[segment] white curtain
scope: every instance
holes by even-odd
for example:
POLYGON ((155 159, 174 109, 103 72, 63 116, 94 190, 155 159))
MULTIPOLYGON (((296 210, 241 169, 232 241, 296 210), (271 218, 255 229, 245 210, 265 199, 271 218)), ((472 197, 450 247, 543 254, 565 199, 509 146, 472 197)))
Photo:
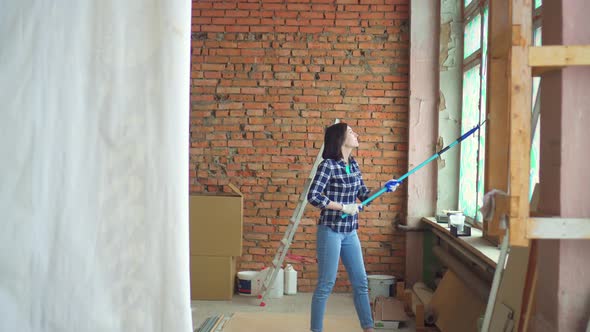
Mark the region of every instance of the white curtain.
POLYGON ((190 39, 191 0, 116 1, 110 0, 83 1, 75 0, 0 0, 0 331, 191 331, 189 282, 188 209, 188 162, 190 39))

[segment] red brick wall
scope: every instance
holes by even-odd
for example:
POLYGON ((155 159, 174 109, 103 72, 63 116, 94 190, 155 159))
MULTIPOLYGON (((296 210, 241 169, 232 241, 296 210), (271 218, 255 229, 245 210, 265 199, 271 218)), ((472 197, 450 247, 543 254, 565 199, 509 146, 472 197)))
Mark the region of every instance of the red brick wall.
MULTIPOLYGON (((262 268, 270 262, 283 235, 323 140, 323 129, 339 118, 351 125, 359 134, 360 148, 354 152, 368 187, 377 190, 391 177, 402 175, 407 169, 409 38, 409 0, 243 0, 239 1, 193 1, 192 25, 190 193, 224 191, 229 181, 239 186, 244 195, 244 248, 237 270, 262 268)), ((403 187, 397 193, 380 196, 360 217, 360 234, 368 273, 404 275, 405 237, 391 226, 405 211, 405 191, 403 187)), ((309 205, 290 250, 292 254, 315 258, 315 225, 319 212, 309 205)), ((299 273, 299 292, 312 291, 317 273, 316 264, 294 264, 299 273)), ((342 265, 335 291, 349 290, 349 284, 342 265)))

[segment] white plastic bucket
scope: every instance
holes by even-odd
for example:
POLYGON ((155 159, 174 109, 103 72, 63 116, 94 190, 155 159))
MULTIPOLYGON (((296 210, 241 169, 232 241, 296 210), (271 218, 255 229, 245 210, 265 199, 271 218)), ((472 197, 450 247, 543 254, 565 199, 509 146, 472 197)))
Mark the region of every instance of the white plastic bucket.
POLYGON ((260 277, 260 272, 256 271, 241 271, 237 273, 238 281, 238 291, 239 295, 250 296, 254 296, 258 295, 262 281, 260 277))
POLYGON ((371 304, 374 302, 375 298, 379 296, 388 297, 390 296, 390 289, 393 284, 395 284, 395 277, 387 275, 369 275, 368 278, 369 296, 371 304))
MULTIPOLYGON (((249 296, 254 296, 259 295, 263 284, 267 275, 271 268, 265 268, 260 271, 243 271, 238 273, 238 293, 242 295, 249 296), (240 276, 241 272, 249 272, 244 277, 243 282, 240 276), (251 278, 249 284, 247 278, 251 278), (257 273, 254 277, 252 273, 257 273), (250 291, 248 291, 248 287, 250 287, 250 291)), ((267 298, 280 298, 283 296, 284 288, 284 269, 281 268, 278 272, 276 276, 275 280, 273 284, 268 291, 267 298)))

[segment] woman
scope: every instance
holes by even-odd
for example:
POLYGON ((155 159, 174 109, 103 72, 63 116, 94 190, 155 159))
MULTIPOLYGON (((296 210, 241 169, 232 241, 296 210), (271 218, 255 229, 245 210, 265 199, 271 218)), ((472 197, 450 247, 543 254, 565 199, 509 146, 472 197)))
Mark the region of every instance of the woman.
MULTIPOLYGON (((364 184, 358 164, 351 155, 352 149, 359 147, 358 136, 346 123, 339 123, 328 127, 325 133, 324 143, 323 160, 319 165, 308 195, 309 204, 322 209, 317 229, 317 246, 318 276, 316 288, 313 295, 311 313, 311 332, 321 332, 323 327, 323 318, 328 297, 331 293, 336 279, 339 260, 340 257, 346 269, 353 288, 355 308, 362 328, 364 332, 373 332, 373 322, 369 300, 367 275, 365 270, 360 242, 357 235, 358 223, 358 211, 363 208, 356 200, 364 201, 370 196, 370 192, 364 184), (343 212, 349 215, 342 219, 343 212)), ((395 191, 398 185, 397 181, 392 179, 385 184, 388 192, 395 191)))

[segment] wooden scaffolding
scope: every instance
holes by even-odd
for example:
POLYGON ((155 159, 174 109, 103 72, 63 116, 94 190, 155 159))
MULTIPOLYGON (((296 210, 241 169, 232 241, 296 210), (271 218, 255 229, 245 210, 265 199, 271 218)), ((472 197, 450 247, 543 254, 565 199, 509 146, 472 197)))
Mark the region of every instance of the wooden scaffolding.
POLYGON ((533 301, 536 280, 537 254, 537 241, 545 239, 590 239, 590 218, 563 218, 559 216, 531 216, 529 197, 530 152, 532 119, 532 78, 553 70, 558 70, 566 66, 590 66, 590 45, 570 46, 532 46, 533 0, 510 0, 508 1, 490 1, 489 38, 488 101, 488 128, 486 161, 486 190, 499 189, 509 194, 504 197, 497 197, 494 216, 485 232, 491 236, 503 237, 505 230, 501 223, 502 216, 507 216, 509 221, 509 244, 512 249, 521 248, 528 256, 528 262, 517 279, 524 286, 522 295, 513 305, 518 313, 514 320, 514 330, 527 331, 529 318, 533 301))

